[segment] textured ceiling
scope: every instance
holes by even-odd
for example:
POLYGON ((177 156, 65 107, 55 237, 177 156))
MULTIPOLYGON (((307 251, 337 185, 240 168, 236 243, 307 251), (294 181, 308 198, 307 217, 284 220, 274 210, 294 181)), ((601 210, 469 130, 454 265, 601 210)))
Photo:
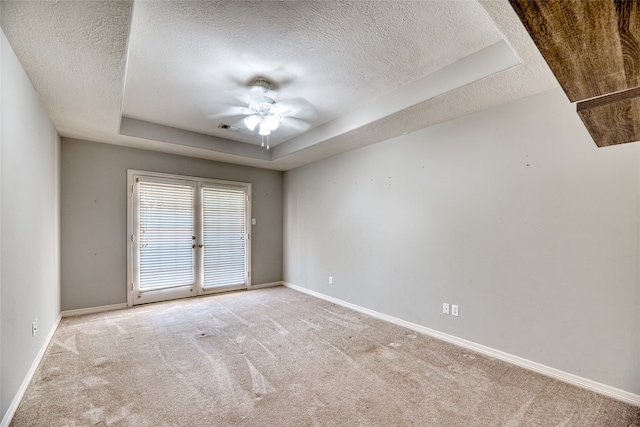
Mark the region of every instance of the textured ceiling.
MULTIPOLYGON (((355 2, 351 3, 315 1, 279 2, 179 1, 145 2, 134 3, 123 113, 128 117, 251 143, 259 141, 255 136, 218 129, 221 119, 213 120, 207 116, 223 116, 226 104, 241 104, 232 95, 237 92, 247 93, 246 83, 257 76, 267 77, 278 85, 278 99, 302 98, 315 107, 319 117, 311 123, 318 126, 378 97, 501 40, 500 35, 476 2, 355 2), (448 42, 464 32, 468 36, 455 43, 448 42)), ((272 146, 293 135, 278 131, 271 138, 272 146)))
POLYGON ((1 1, 1 25, 62 136, 284 170, 556 87, 557 83, 507 1, 359 1, 345 2, 323 1, 276 2, 246 1, 62 1, 1 1), (280 129, 271 134, 272 145, 280 144, 268 152, 258 146, 256 135, 218 129, 228 105, 236 104, 248 81, 262 75, 278 84, 278 99, 303 99, 318 111, 307 133, 301 134, 280 129))

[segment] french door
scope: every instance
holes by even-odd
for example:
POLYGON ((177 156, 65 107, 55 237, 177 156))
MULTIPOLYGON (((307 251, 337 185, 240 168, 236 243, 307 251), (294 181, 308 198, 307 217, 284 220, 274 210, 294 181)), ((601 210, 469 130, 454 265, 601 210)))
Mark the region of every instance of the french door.
POLYGON ((247 288, 250 286, 250 200, 251 184, 170 175, 130 170, 128 174, 129 198, 129 235, 130 240, 128 274, 130 286, 127 304, 132 305, 247 288))

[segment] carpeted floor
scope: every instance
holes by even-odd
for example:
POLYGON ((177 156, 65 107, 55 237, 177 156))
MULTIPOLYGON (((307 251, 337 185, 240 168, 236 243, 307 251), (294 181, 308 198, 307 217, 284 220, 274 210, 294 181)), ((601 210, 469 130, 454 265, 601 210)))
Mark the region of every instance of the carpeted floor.
POLYGON ((397 426, 627 426, 640 423, 640 409, 454 346, 283 287, 279 287, 143 306, 142 307, 63 320, 10 426, 397 426))

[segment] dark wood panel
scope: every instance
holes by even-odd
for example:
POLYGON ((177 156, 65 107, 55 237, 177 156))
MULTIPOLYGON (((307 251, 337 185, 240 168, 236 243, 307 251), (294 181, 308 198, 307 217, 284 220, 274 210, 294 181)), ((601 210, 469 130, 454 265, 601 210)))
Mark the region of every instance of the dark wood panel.
POLYGON ((640 141, 640 97, 605 103, 598 103, 590 101, 582 103, 578 103, 578 114, 582 120, 595 142, 597 146, 601 147, 615 145, 624 143, 640 141))
POLYGON ((640 1, 618 0, 615 2, 618 19, 618 28, 622 53, 624 68, 626 76, 627 86, 632 88, 640 86, 640 1))
MULTIPOLYGON (((626 89, 628 88, 625 63, 632 82, 637 81, 637 68, 638 54, 637 49, 638 23, 619 23, 618 14, 629 20, 638 19, 638 6, 635 1, 617 4, 612 0, 510 0, 511 5, 518 15, 570 100, 574 102, 626 89), (621 29, 625 41, 623 50, 620 34, 621 29), (623 62, 623 51, 626 58, 623 62)), ((631 87, 640 85, 633 83, 631 87)))
POLYGON ((635 98, 640 98, 640 87, 636 87, 631 89, 602 96, 597 98, 593 98, 588 100, 579 102, 577 105, 577 110, 591 109, 596 107, 605 105, 611 103, 615 103, 620 101, 627 100, 635 98))

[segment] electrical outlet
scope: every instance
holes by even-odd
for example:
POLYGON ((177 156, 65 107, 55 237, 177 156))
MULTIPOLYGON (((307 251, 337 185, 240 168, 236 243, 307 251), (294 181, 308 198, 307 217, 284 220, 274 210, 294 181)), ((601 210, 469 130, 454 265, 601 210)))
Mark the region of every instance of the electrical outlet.
POLYGON ((329 276, 329 284, 332 284, 333 283, 333 279, 332 276, 329 276))
POLYGON ((458 305, 451 305, 451 315, 458 317, 459 315, 459 309, 458 305))
POLYGON ((32 322, 32 337, 35 337, 38 329, 38 320, 37 318, 33 321, 32 322))
POLYGON ((449 308, 450 308, 448 303, 443 303, 443 314, 448 314, 446 315, 450 314, 449 308))

